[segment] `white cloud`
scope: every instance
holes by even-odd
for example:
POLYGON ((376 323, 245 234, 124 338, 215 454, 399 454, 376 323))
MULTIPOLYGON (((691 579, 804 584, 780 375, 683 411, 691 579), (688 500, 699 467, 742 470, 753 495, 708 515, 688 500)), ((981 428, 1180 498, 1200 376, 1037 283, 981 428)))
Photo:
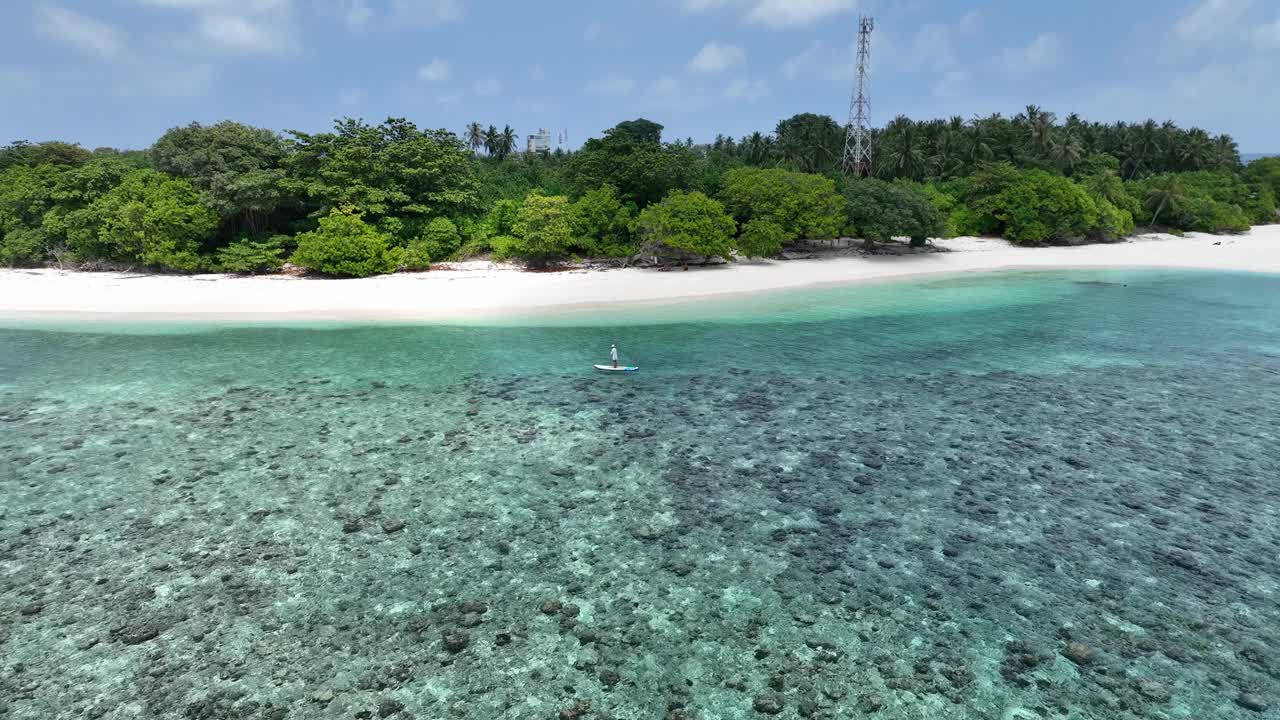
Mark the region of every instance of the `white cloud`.
POLYGON ((669 113, 685 113, 703 110, 711 106, 716 97, 708 94, 704 89, 694 86, 687 86, 676 76, 667 75, 657 78, 649 87, 640 99, 645 111, 669 113))
POLYGON ((981 31, 983 23, 982 13, 977 10, 969 10, 955 25, 957 32, 966 35, 973 35, 981 31))
POLYGON ((292 10, 294 0, 134 0, 138 4, 161 8, 196 11, 243 13, 267 13, 292 10))
POLYGON ((126 43, 124 31, 111 24, 56 5, 45 4, 37 7, 36 22, 36 29, 41 33, 83 52, 108 59, 115 58, 123 54, 126 43))
MULTIPOLYGON (((376 30, 418 29, 440 25, 459 20, 464 14, 465 9, 462 0, 308 0, 323 14, 340 21, 353 31, 376 30)), ((266 3, 295 2, 293 0, 172 0, 177 2, 233 2, 266 3)), ((170 2, 171 0, 143 0, 149 2, 170 2)))
POLYGON ((389 18, 393 26, 406 26, 427 27, 444 24, 460 19, 465 12, 461 0, 390 0, 389 18))
POLYGON ((856 0, 757 0, 747 15, 748 22, 775 28, 786 28, 806 26, 827 17, 853 10, 857 4, 856 0))
POLYGON ((490 76, 476 83, 473 89, 475 94, 483 97, 497 95, 503 91, 503 85, 496 77, 490 76))
POLYGON ((179 44, 186 51, 264 55, 294 52, 298 47, 294 0, 134 0, 141 5, 193 15, 194 33, 179 38, 179 44))
POLYGON ((447 80, 450 76, 451 70, 448 62, 439 58, 435 58, 428 64, 421 66, 418 71, 418 77, 422 80, 428 82, 439 82, 447 80))
POLYGON ((273 29, 259 19, 254 19, 248 16, 238 15, 209 14, 200 17, 198 23, 198 34, 213 48, 233 52, 251 54, 269 54, 287 51, 293 49, 293 42, 286 37, 278 34, 278 29, 273 29))
POLYGON ((823 44, 819 41, 813 41, 807 49, 783 62, 781 70, 783 76, 789 80, 793 80, 805 74, 819 63, 824 50, 823 44))
POLYGON ((825 18, 850 11, 857 7, 858 0, 681 0, 681 9, 689 14, 715 11, 727 8, 744 8, 746 12, 744 18, 747 22, 777 29, 783 29, 807 26, 825 18))
POLYGON ((951 98, 958 97, 964 94, 964 89, 973 76, 967 71, 959 70, 944 71, 932 90, 934 96, 940 98, 951 98))
POLYGON ((365 0, 350 0, 349 5, 342 11, 341 15, 344 22, 350 27, 354 29, 362 28, 366 26, 372 18, 374 13, 365 0))
POLYGON ((120 95, 128 97, 197 97, 209 94, 215 79, 214 68, 208 64, 138 62, 119 72, 117 88, 120 95))
POLYGON ((669 96, 677 94, 680 89, 680 84, 678 80, 671 76, 662 76, 652 85, 652 91, 655 95, 664 96, 669 96))
POLYGON ((1254 42, 1257 47, 1262 50, 1275 50, 1280 49, 1280 19, 1272 23, 1265 24, 1255 29, 1254 34, 1254 42))
POLYGON ((1055 32, 1042 33, 1032 40, 1027 46, 1019 48, 1007 48, 1001 53, 1002 61, 1006 69, 1012 72, 1030 72, 1056 66, 1064 59, 1066 51, 1063 41, 1055 32))
POLYGON ((1252 0, 1203 0, 1179 19, 1174 26, 1174 32, 1184 40, 1198 43, 1219 38, 1225 34, 1234 34, 1241 24, 1240 22, 1252 3, 1252 0))
POLYGON ((738 99, 752 101, 765 97, 769 94, 769 88, 767 82, 761 79, 751 80, 744 78, 739 78, 731 82, 722 93, 722 97, 729 99, 738 99))
POLYGON ((613 75, 588 84, 585 89, 589 93, 601 95, 610 95, 622 97, 628 96, 633 92, 635 83, 631 78, 617 75, 613 75))
POLYGON ((696 13, 715 10, 735 4, 736 0, 681 0, 681 7, 685 12, 696 13))
POLYGON ((746 53, 739 47, 732 45, 721 45, 715 42, 705 44, 689 63, 689 69, 694 72, 705 74, 717 74, 746 63, 746 53))

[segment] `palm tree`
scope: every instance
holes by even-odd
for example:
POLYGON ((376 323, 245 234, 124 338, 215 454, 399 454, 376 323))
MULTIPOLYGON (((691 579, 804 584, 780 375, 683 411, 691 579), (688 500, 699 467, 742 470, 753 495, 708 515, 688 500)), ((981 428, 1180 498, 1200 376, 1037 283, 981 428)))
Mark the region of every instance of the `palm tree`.
POLYGON ((1054 133, 1050 141, 1050 156, 1060 167, 1069 171, 1073 165, 1081 159, 1084 153, 1083 146, 1078 137, 1072 132, 1064 129, 1054 133))
POLYGON ((1026 121, 1032 146, 1041 157, 1047 155, 1050 148, 1056 117, 1052 112, 1047 112, 1034 105, 1029 105, 1026 109, 1026 121))
POLYGON ((1130 143, 1127 151, 1130 167, 1129 179, 1136 177, 1139 171, 1144 168, 1150 168, 1153 161, 1160 156, 1159 135, 1159 128, 1153 120, 1149 119, 1140 126, 1133 128, 1129 136, 1130 143))
POLYGON ((485 143, 485 131, 482 125, 477 122, 472 122, 467 125, 466 138, 467 143, 473 152, 478 151, 485 143))
POLYGON ((1184 134, 1177 153, 1177 161, 1180 169, 1189 170, 1199 170, 1209 167, 1214 164, 1216 152, 1213 142, 1207 132, 1199 128, 1193 128, 1184 134))
POLYGON ((923 178, 927 168, 927 160, 914 123, 904 115, 899 115, 885 127, 877 152, 876 173, 892 178, 901 177, 917 180, 923 178))
POLYGON ((1185 190, 1177 175, 1166 175, 1153 180, 1144 202, 1144 208, 1154 211, 1151 224, 1155 226, 1161 213, 1166 210, 1177 212, 1186 200, 1185 190))
POLYGON ((759 166, 765 164, 771 152, 771 139, 757 131, 743 138, 740 144, 743 160, 746 164, 759 166))
POLYGON ((1240 158, 1237 144, 1230 135, 1224 134, 1216 137, 1214 141, 1215 155, 1215 164, 1217 169, 1226 170, 1231 170, 1237 168, 1240 164, 1240 158))
POLYGON ((499 159, 503 159, 516 150, 518 139, 516 132, 510 125, 506 125, 500 135, 499 148, 500 146, 499 159))
POLYGON ((964 120, 957 116, 944 123, 940 122, 933 130, 933 136, 930 143, 932 152, 928 160, 935 176, 945 179, 963 175, 965 168, 965 154, 962 148, 964 120))
POLYGON ((487 153, 492 156, 496 155, 500 146, 501 134, 494 125, 489 125, 484 134, 484 139, 483 143, 487 153))
POLYGON ((994 155, 990 142, 987 121, 975 116, 968 126, 964 139, 964 152, 966 161, 972 166, 976 166, 991 159, 994 155))

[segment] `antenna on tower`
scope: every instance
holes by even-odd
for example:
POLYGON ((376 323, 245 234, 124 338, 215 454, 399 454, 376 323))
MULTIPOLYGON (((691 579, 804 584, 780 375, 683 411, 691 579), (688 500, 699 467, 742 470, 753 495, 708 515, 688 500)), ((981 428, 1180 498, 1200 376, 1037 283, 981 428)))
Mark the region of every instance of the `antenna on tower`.
POLYGON ((858 37, 855 91, 851 98, 849 116, 843 162, 844 173, 859 176, 867 176, 871 175, 870 118, 870 103, 867 94, 867 77, 870 58, 870 44, 871 34, 874 28, 874 19, 869 16, 860 16, 858 37))

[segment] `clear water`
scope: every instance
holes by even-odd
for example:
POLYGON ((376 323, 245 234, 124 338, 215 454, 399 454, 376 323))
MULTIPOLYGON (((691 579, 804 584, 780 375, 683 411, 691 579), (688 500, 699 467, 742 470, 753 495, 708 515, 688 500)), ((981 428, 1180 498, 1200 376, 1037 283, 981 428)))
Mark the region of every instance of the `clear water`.
POLYGON ((283 327, 13 325, 0 335, 0 718, 758 718, 976 718, 1277 718, 1280 671, 1280 276, 1159 272, 1008 274, 838 289, 467 326, 283 327), (623 377, 590 374, 613 341, 643 372, 623 377))

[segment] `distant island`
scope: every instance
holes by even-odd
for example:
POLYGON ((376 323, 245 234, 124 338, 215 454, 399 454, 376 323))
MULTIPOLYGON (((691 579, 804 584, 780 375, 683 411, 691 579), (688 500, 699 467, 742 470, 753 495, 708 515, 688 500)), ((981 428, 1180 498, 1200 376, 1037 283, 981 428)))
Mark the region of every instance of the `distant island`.
POLYGON ((1102 124, 1029 107, 1017 115, 918 121, 899 116, 872 135, 873 176, 847 177, 842 166, 845 129, 829 116, 805 113, 783 120, 773 130, 704 144, 663 138, 663 125, 643 119, 622 122, 573 152, 518 152, 514 128, 471 123, 461 135, 393 118, 375 126, 347 117, 327 133, 278 132, 228 121, 173 128, 146 150, 86 149, 70 142, 14 142, 0 149, 0 266, 143 270, 184 273, 277 273, 288 263, 312 274, 347 278, 426 269, 443 261, 482 256, 537 269, 580 258, 645 259, 660 265, 778 256, 797 242, 858 237, 869 247, 904 239, 923 247, 931 237, 999 236, 1021 246, 1113 241, 1133 235, 1138 227, 1226 234, 1277 221, 1280 157, 1244 162, 1232 138, 1170 123, 1102 124))

